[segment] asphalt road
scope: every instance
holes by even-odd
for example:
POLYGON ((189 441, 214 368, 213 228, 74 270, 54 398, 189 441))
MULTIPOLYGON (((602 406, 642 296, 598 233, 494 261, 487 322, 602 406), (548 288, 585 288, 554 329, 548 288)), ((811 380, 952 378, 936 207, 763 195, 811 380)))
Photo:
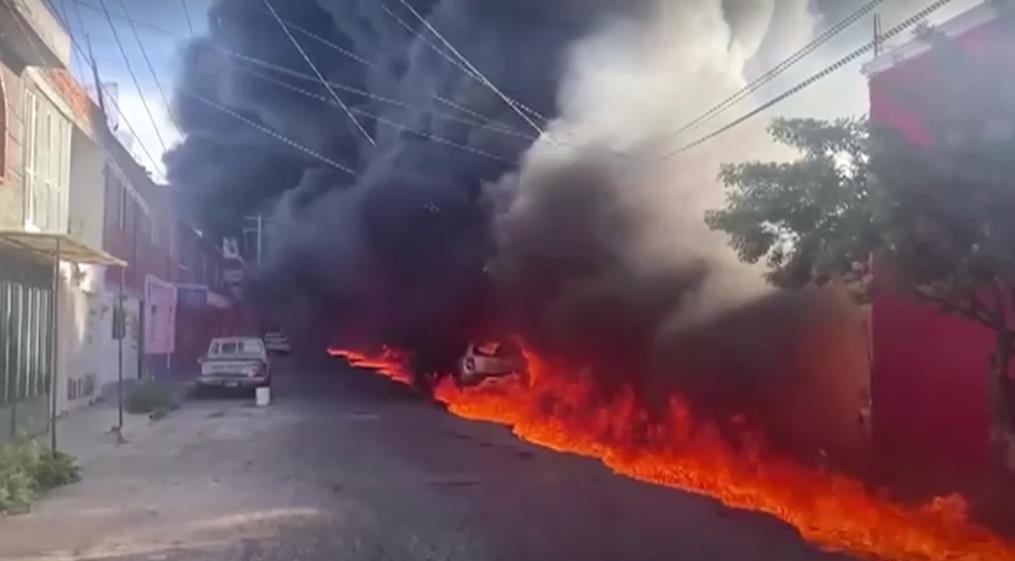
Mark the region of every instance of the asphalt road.
POLYGON ((712 500, 639 483, 614 475, 596 461, 551 452, 518 441, 505 428, 458 419, 402 387, 365 372, 352 370, 337 362, 298 367, 292 361, 276 371, 275 401, 270 408, 254 409, 250 395, 192 399, 169 417, 139 431, 130 443, 85 461, 83 482, 53 493, 33 514, 0 520, 0 559, 198 560, 447 561, 627 560, 778 561, 845 559, 808 548, 790 528, 770 517, 727 509, 712 500))

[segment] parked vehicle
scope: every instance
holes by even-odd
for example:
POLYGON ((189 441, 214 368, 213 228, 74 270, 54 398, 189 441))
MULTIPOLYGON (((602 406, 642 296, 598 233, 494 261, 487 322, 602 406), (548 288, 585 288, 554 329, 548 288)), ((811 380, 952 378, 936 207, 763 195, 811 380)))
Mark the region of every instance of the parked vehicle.
POLYGON ((291 351, 291 345, 286 334, 280 331, 266 333, 264 337, 264 344, 269 354, 281 354, 288 355, 291 351))
POLYGON ((459 371, 455 377, 456 383, 461 387, 474 386, 492 379, 500 379, 512 376, 520 376, 526 383, 528 376, 528 365, 519 345, 511 340, 470 343, 461 362, 459 371))
POLYGON ((270 362, 264 342, 260 338, 252 337, 226 337, 213 339, 210 344, 207 355, 198 360, 202 370, 197 382, 203 386, 213 386, 229 388, 270 386, 271 382, 270 362))

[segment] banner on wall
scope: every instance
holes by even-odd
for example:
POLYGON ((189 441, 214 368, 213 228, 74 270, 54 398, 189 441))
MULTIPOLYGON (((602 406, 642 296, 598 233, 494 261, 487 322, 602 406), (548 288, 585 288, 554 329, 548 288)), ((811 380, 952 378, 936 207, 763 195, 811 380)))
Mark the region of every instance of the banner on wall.
POLYGON ((145 282, 145 316, 144 320, 145 336, 145 342, 144 346, 145 354, 154 355, 169 354, 175 351, 175 329, 177 298, 177 290, 175 285, 163 281, 154 276, 148 275, 145 282))

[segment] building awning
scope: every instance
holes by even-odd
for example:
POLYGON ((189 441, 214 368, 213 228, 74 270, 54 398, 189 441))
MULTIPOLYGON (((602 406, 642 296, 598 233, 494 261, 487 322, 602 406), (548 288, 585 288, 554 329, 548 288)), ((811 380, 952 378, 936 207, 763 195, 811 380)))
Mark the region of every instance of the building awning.
POLYGON ((126 266, 127 262, 65 234, 37 233, 15 230, 0 230, 0 246, 20 252, 25 252, 46 260, 51 261, 57 258, 61 260, 80 264, 126 266))

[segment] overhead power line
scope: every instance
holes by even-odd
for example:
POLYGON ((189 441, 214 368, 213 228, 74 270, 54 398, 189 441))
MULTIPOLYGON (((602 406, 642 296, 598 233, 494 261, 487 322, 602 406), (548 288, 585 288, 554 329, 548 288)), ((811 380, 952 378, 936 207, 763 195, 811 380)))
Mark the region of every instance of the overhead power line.
MULTIPOLYGON (((373 66, 372 62, 297 24, 289 20, 283 19, 287 27, 300 33, 364 65, 373 66)), ((178 32, 159 25, 137 19, 133 20, 135 25, 146 28, 151 31, 181 39, 188 39, 196 35, 186 0, 181 0, 187 21, 190 34, 178 32)), ((60 0, 72 2, 78 10, 80 6, 96 11, 102 11, 98 5, 89 0, 60 0)), ((111 15, 115 18, 124 20, 133 19, 120 12, 111 11, 111 15)))
MULTIPOLYGON (((467 109, 463 111, 473 116, 481 122, 471 121, 442 112, 408 103, 333 81, 328 81, 329 85, 337 90, 349 93, 383 103, 429 114, 441 118, 492 130, 515 136, 531 139, 535 139, 535 136, 507 126, 479 113, 467 109)), ((311 82, 318 83, 318 79, 313 76, 279 65, 220 47, 214 47, 226 55, 262 68, 269 69, 291 77, 311 82)), ((458 106, 460 111, 462 106, 458 106)))
MULTIPOLYGON (((77 64, 80 71, 83 75, 87 75, 91 65, 81 55, 77 50, 72 50, 72 55, 77 64)), ((69 18, 67 13, 65 0, 60 0, 60 9, 63 13, 64 18, 67 20, 69 26, 69 18)), ((56 6, 52 4, 47 5, 51 11, 56 15, 56 6)), ((73 33, 72 29, 68 26, 67 33, 73 33)))
POLYGON ((883 41, 892 38, 918 23, 954 0, 938 0, 882 34, 878 39, 870 42, 857 49, 799 83, 795 86, 722 127, 659 158, 657 164, 667 160, 677 155, 688 151, 726 132, 812 85, 842 68, 866 54, 870 52, 883 41))
MULTIPOLYGON (((531 141, 536 139, 535 135, 503 127, 478 114, 476 120, 472 120, 431 109, 423 108, 399 102, 395 100, 388 101, 401 107, 471 127, 490 131, 531 141)), ((235 66, 236 69, 255 78, 270 82, 300 94, 334 104, 333 100, 294 85, 281 79, 245 66, 235 66)), ((350 108, 353 112, 366 115, 372 115, 364 111, 354 108, 350 108)), ((443 99, 438 96, 439 101, 443 99)))
POLYGON ((753 80, 748 84, 668 136, 668 138, 674 138, 704 122, 711 120, 746 98, 784 72, 798 63, 837 35, 850 27, 885 1, 883 0, 872 0, 855 11, 847 17, 833 26, 782 61, 753 80))
MULTIPOLYGON (((187 0, 180 0, 181 7, 184 14, 189 31, 191 36, 195 35, 195 30, 187 2, 187 0)), ((124 9, 125 15, 127 12, 126 7, 124 9)))
POLYGON ((125 48, 120 38, 106 4, 105 0, 99 0, 116 43, 124 61, 129 74, 137 91, 144 109, 153 127, 157 138, 164 152, 168 150, 167 146, 163 138, 157 122, 148 103, 147 98, 139 82, 131 64, 125 48))
MULTIPOLYGON (((537 138, 503 123, 493 124, 498 121, 471 110, 463 110, 460 105, 458 109, 476 116, 487 123, 472 123, 461 118, 427 108, 417 106, 330 80, 328 82, 333 88, 380 102, 415 110, 433 115, 439 118, 470 124, 491 130, 499 130, 509 135, 533 139, 537 138)), ((209 47, 233 58, 304 80, 317 83, 317 77, 283 66, 279 65, 226 48, 212 42, 209 47)), ((127 22, 137 27, 182 40, 188 39, 187 35, 110 10, 112 16, 127 22)), ((74 6, 80 22, 80 6, 100 12, 100 7, 85 0, 60 0, 64 2, 69 2, 74 6)), ((545 120, 538 112, 519 103, 519 107, 540 119, 545 120)), ((303 29, 285 19, 288 27, 299 31, 303 29)), ((311 36, 319 41, 327 41, 319 36, 311 36)))
MULTIPOLYGON (((147 49, 135 25, 131 22, 130 26, 135 39, 148 69, 153 78, 154 82, 167 111, 170 111, 171 104, 148 54, 147 49)), ((132 22, 133 20, 130 16, 125 0, 118 0, 121 8, 128 17, 128 21, 132 22)))
MULTIPOLYGON (((403 123, 399 123, 373 113, 356 108, 351 108, 352 113, 375 120, 380 123, 396 129, 401 130, 418 137, 430 140, 502 162, 516 163, 501 156, 470 146, 455 142, 431 133, 417 130, 403 123)), ((269 82, 304 96, 334 105, 334 101, 327 97, 296 86, 274 76, 241 66, 236 66, 238 70, 253 77, 269 82)), ((537 139, 534 135, 510 129, 506 129, 487 122, 477 122, 429 110, 421 110, 429 113, 433 113, 442 118, 459 122, 473 128, 489 130, 498 133, 523 139, 530 142, 537 139)), ((435 96, 435 99, 452 107, 468 112, 466 108, 439 96, 435 96)), ((558 142, 563 146, 577 149, 577 145, 564 142, 558 142)), ((479 114, 473 113, 479 119, 490 120, 479 114)), ((420 109, 413 106, 407 106, 411 109, 420 109)), ((617 152, 623 156, 628 154, 617 152)))
MULTIPOLYGON (((231 116, 253 128, 330 166, 339 171, 355 176, 355 172, 350 168, 304 145, 245 116, 187 88, 181 88, 181 92, 219 111, 231 116)), ((101 88, 105 92, 117 113, 133 135, 138 137, 128 118, 120 108, 115 99, 102 84, 98 84, 96 89, 101 88)), ((159 165, 144 145, 139 143, 143 151, 157 170, 159 165)), ((83 50, 77 40, 71 35, 71 45, 74 50, 83 53, 83 50)), ((67 21, 60 21, 67 28, 67 21)), ((63 18, 56 16, 60 19, 65 19, 66 13, 63 18)), ((111 158, 107 151, 107 158, 111 158)))
POLYGON ((263 0, 264 4, 302 57, 330 94, 341 107, 355 126, 364 137, 368 140, 371 145, 376 146, 376 142, 350 110, 346 104, 328 82, 324 76, 310 58, 272 5, 270 0, 263 0))
MULTIPOLYGON (((94 59, 88 56, 80 46, 74 36, 69 33, 70 27, 65 12, 62 18, 53 6, 49 6, 51 11, 68 32, 72 47, 81 57, 90 62, 92 71, 98 75, 94 59)), ((139 137, 129 120, 111 95, 109 99, 120 118, 127 126, 129 131, 137 138, 139 137)), ((156 171, 160 168, 158 162, 144 145, 139 142, 142 150, 153 166, 152 171, 156 171)), ((23 28, 18 18, 14 18, 18 25, 29 39, 30 46, 39 53, 39 48, 35 43, 33 35, 23 28)), ((120 174, 126 177, 117 165, 102 143, 99 143, 99 147, 120 174)), ((96 91, 100 96, 102 91, 106 91, 104 85, 96 80, 96 91)))
POLYGON ((330 48, 352 60, 369 67, 375 66, 374 63, 349 50, 344 48, 329 40, 299 25, 287 20, 283 20, 287 27, 300 33, 330 48))
POLYGON ((522 109, 496 85, 463 55, 426 19, 406 0, 398 0, 412 15, 438 39, 441 43, 447 49, 476 76, 480 79, 482 83, 492 91, 540 135, 544 134, 542 128, 522 109))
POLYGON ((181 87, 181 92, 219 111, 229 115, 251 127, 264 133, 289 146, 307 154, 337 170, 341 171, 354 177, 358 176, 352 169, 294 140, 219 103, 188 88, 181 87))
MULTIPOLYGON (((394 121, 373 113, 356 108, 351 108, 353 112, 364 117, 373 119, 382 124, 418 137, 429 140, 468 152, 502 162, 509 163, 515 163, 505 158, 478 148, 456 142, 428 132, 420 131, 408 125, 394 121)), ((257 78, 274 83, 279 86, 290 90, 305 96, 325 103, 334 104, 334 101, 327 97, 293 85, 279 79, 247 69, 243 71, 257 78)))
POLYGON ((419 40, 471 79, 478 81, 482 80, 471 71, 458 60, 452 57, 439 47, 398 16, 386 5, 382 2, 378 2, 379 7, 393 20, 413 37, 419 40))
MULTIPOLYGON (((380 8, 391 18, 415 38, 428 47, 440 56, 470 79, 486 87, 482 78, 473 72, 460 61, 450 55, 431 41, 423 34, 402 19, 383 3, 379 3, 380 8)), ((512 98, 511 100, 517 107, 544 122, 547 120, 542 114, 516 99, 512 98)))

